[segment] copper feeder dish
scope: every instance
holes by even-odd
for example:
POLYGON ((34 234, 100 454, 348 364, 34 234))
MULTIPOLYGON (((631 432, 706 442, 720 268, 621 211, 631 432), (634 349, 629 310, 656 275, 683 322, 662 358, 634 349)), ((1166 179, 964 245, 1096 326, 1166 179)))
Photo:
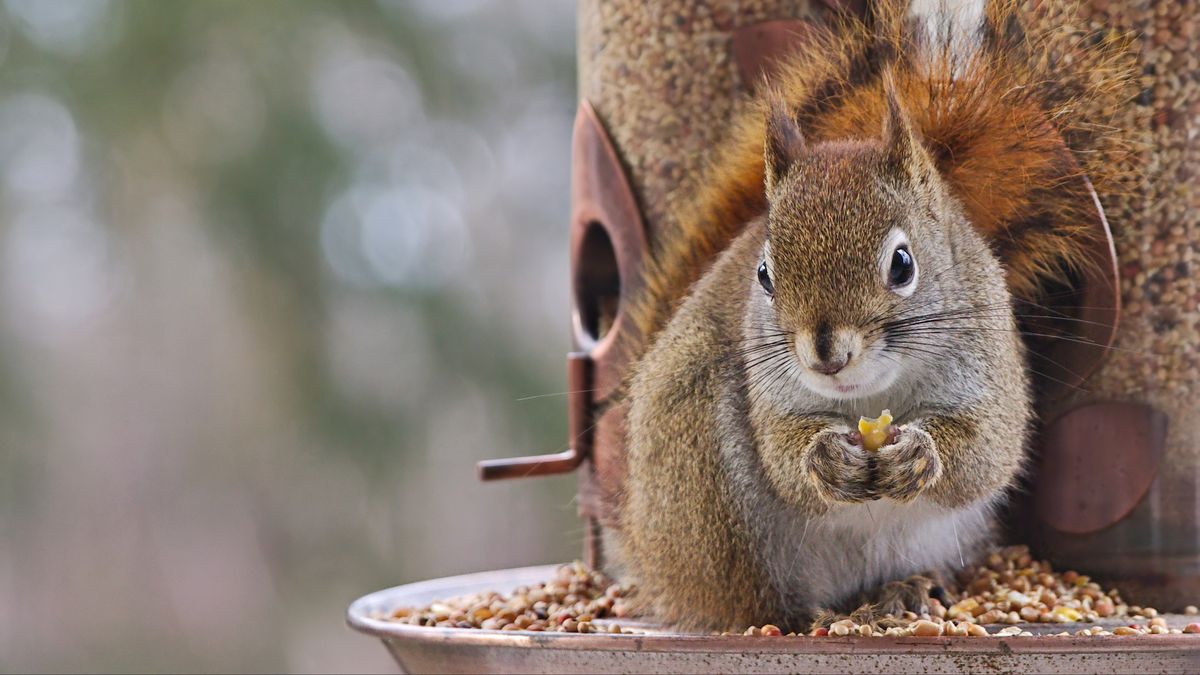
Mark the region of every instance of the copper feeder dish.
MULTIPOLYGON (((480 573, 419 582, 373 593, 355 601, 348 610, 347 623, 356 630, 380 638, 404 673, 716 673, 739 672, 772 673, 949 673, 972 672, 1013 673, 1040 672, 1071 673, 1200 673, 1200 653, 1195 635, 1178 634, 1129 636, 1055 637, 1035 634, 1063 631, 1062 624, 1032 624, 1025 626, 1035 637, 762 637, 669 633, 650 625, 621 621, 623 627, 646 631, 641 634, 580 634, 423 627, 380 619, 400 607, 421 606, 446 597, 489 591, 505 592, 552 578, 557 566, 549 565, 480 573)), ((1171 627, 1183 627, 1188 618, 1175 614, 1165 618, 1171 627)))

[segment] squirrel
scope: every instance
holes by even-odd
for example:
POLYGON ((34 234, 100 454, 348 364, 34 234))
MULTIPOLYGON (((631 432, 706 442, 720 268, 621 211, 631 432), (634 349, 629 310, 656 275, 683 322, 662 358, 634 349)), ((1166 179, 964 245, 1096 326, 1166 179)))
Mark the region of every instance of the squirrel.
POLYGON ((942 24, 921 23, 897 0, 874 2, 868 21, 845 17, 784 63, 751 102, 652 248, 643 286, 627 309, 637 330, 623 346, 634 362, 626 386, 628 471, 609 536, 618 572, 638 585, 643 611, 684 630, 736 630, 769 622, 796 631, 853 609, 872 622, 927 608, 938 577, 974 558, 994 539, 997 509, 1022 473, 1033 414, 1030 368, 1015 307, 1038 299, 1082 265, 1091 200, 1070 179, 1085 173, 1101 191, 1120 189, 1113 159, 1128 146, 1118 130, 1080 111, 1112 110, 1136 97, 1136 70, 1124 35, 1080 35, 1066 64, 1043 36, 1025 33, 1010 2, 991 1, 965 44, 942 24), (868 453, 852 423, 887 407, 896 415, 884 447, 868 453))

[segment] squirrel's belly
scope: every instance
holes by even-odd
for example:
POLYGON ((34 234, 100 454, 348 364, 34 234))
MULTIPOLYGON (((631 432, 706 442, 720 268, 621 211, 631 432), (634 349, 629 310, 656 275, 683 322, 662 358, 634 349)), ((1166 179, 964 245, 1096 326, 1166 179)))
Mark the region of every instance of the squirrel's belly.
POLYGON ((787 603, 794 606, 827 608, 839 604, 855 593, 915 574, 950 569, 971 561, 992 536, 992 501, 985 501, 959 508, 946 508, 921 498, 908 505, 886 499, 862 504, 843 506, 808 521, 782 518, 775 523, 774 542, 767 560, 772 581, 787 603))

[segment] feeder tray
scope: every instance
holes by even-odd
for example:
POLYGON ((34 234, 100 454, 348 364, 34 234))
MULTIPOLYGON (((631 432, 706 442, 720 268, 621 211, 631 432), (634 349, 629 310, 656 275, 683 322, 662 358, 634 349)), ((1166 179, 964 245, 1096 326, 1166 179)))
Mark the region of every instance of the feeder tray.
MULTIPOLYGON (((556 564, 449 577, 401 586, 368 595, 352 603, 346 619, 353 629, 379 637, 404 672, 439 673, 551 673, 574 672, 601 673, 701 673, 716 672, 801 673, 848 672, 875 673, 1043 672, 1066 673, 1200 673, 1200 653, 1197 636, 1178 634, 1126 636, 1056 637, 1047 635, 1072 628, 1062 624, 1030 624, 1023 627, 1036 635, 1032 637, 766 637, 671 633, 650 624, 621 620, 621 626, 645 632, 638 634, 579 634, 422 627, 382 619, 399 608, 424 605, 447 597, 491 591, 506 593, 521 585, 531 585, 554 577, 556 564)), ((1181 615, 1166 616, 1170 627, 1181 627, 1189 621, 1181 615)))

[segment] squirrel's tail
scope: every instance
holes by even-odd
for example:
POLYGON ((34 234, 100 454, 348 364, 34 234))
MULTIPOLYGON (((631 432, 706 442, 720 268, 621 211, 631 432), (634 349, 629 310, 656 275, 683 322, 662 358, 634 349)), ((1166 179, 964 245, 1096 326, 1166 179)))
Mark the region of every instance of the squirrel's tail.
MULTIPOLYGON (((1080 193, 1078 175, 1086 175, 1100 193, 1120 191, 1130 177, 1121 173, 1133 146, 1128 133, 1113 124, 1137 95, 1137 66, 1127 37, 1114 33, 1089 33, 1058 25, 1052 32, 1026 33, 1016 19, 1014 0, 990 0, 975 32, 955 33, 945 14, 926 22, 911 16, 908 1, 876 0, 867 20, 848 18, 820 32, 761 89, 777 92, 794 110, 808 140, 878 137, 886 109, 888 79, 973 224, 984 234, 1006 265, 1010 289, 1018 299, 1035 300, 1049 282, 1061 281, 1083 261, 1086 237, 1093 236, 1094 209, 1089 219, 1090 196, 1080 193)), ((764 165, 765 103, 759 96, 734 122, 728 140, 716 149, 698 183, 687 187, 652 241, 643 285, 626 308, 634 324, 622 347, 633 360, 639 358, 696 279, 751 219, 765 213, 764 165)))

